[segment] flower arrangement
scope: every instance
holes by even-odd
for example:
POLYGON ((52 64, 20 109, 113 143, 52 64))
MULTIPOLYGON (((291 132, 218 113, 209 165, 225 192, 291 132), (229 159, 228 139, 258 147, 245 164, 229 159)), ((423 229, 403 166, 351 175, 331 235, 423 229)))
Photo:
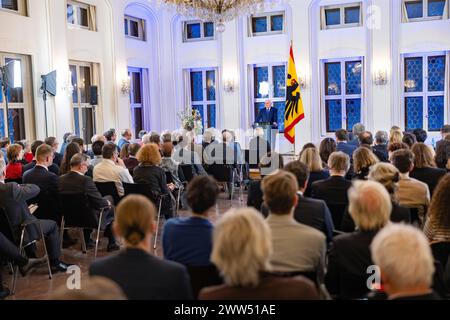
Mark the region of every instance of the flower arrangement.
POLYGON ((202 119, 200 114, 199 111, 190 107, 186 107, 183 111, 181 111, 178 115, 182 123, 183 130, 184 129, 188 131, 194 131, 197 135, 202 133, 203 128, 202 123, 202 119))

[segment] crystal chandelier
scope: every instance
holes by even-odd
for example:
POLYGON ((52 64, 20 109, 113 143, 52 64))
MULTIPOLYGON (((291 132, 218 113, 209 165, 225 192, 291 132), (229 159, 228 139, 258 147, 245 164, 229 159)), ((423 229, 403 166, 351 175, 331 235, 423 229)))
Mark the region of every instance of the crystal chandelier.
POLYGON ((225 28, 224 22, 230 21, 242 15, 260 11, 264 9, 266 5, 274 5, 283 1, 281 0, 162 0, 163 3, 170 5, 175 6, 178 13, 183 16, 188 17, 198 18, 204 21, 211 21, 216 23, 216 30, 219 32, 223 32, 225 28))

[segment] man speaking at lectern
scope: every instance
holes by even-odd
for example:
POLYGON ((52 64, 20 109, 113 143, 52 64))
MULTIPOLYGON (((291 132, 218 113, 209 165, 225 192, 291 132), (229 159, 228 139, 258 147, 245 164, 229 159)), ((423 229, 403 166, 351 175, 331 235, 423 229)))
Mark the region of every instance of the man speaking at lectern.
POLYGON ((255 125, 263 128, 265 133, 265 138, 270 144, 273 151, 275 148, 276 131, 278 128, 278 110, 272 106, 272 100, 265 100, 265 108, 259 110, 259 113, 256 119, 255 125))

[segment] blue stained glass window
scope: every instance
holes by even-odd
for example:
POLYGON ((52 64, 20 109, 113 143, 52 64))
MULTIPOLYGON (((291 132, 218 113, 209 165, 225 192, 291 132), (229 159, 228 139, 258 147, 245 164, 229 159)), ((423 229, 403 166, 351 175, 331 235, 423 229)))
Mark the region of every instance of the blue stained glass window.
POLYGON ((431 57, 428 57, 428 91, 444 91, 445 85, 445 60, 446 60, 445 56, 435 56, 431 57))
POLYGON ((214 23, 212 22, 208 22, 204 23, 204 37, 214 37, 214 23))
POLYGON ((357 123, 361 122, 361 99, 347 99, 346 102, 346 112, 347 128, 353 128, 353 125, 357 123))
POLYGON ((73 6, 69 4, 67 4, 67 22, 71 24, 74 24, 75 23, 74 18, 74 13, 73 6))
POLYGON ((190 39, 196 39, 201 37, 201 24, 199 23, 190 23, 186 25, 187 29, 187 38, 190 39))
POLYGON ((274 66, 273 68, 273 72, 274 92, 274 97, 285 97, 286 93, 286 85, 285 87, 286 79, 285 66, 274 66))
POLYGON ((278 122, 278 128, 280 133, 283 133, 284 131, 284 124, 285 106, 285 101, 281 101, 283 102, 274 102, 273 104, 276 109, 277 107, 278 114, 278 118, 277 116, 278 122))
POLYGON ((419 128, 423 128, 423 97, 405 97, 406 113, 406 130, 413 130, 419 128))
POLYGON ((208 127, 216 127, 216 106, 215 104, 211 104, 207 106, 208 115, 207 124, 208 127))
POLYGON ((201 71, 191 72, 191 100, 194 101, 203 101, 203 86, 202 73, 201 71))
POLYGON ((328 26, 334 25, 338 25, 341 23, 340 20, 340 9, 338 8, 336 9, 329 9, 325 10, 325 14, 326 24, 328 26))
POLYGON ((417 1, 409 1, 405 2, 406 9, 407 13, 409 19, 420 18, 424 17, 423 16, 423 1, 421 0, 417 1))
POLYGON ((283 15, 273 15, 275 16, 271 16, 271 31, 282 31, 283 29, 283 15))
POLYGON ((326 79, 325 83, 326 87, 325 89, 327 95, 340 95, 341 93, 341 67, 339 62, 335 63, 326 63, 325 66, 325 71, 326 79))
POLYGON ((428 0, 428 16, 442 16, 444 11, 445 5, 445 0, 428 0))
POLYGON ((345 8, 345 22, 346 24, 350 24, 359 23, 360 21, 360 7, 358 6, 356 7, 351 7, 345 8))
POLYGON ((444 96, 431 96, 429 97, 428 98, 428 130, 431 131, 439 131, 444 124, 444 96))
POLYGON ((3 101, 3 91, 2 82, 0 79, 0 103, 4 102, 3 101))
POLYGON ((79 116, 79 112, 78 108, 73 108, 74 114, 74 118, 75 134, 78 136, 80 136, 80 129, 79 116))
POLYGON ((346 94, 361 94, 361 89, 362 69, 362 65, 361 61, 354 61, 350 62, 346 62, 346 94))
POLYGON ((265 107, 265 103, 263 102, 257 102, 256 104, 255 102, 254 110, 255 120, 259 114, 260 111, 265 107))
POLYGON ((193 105, 192 108, 193 110, 197 110, 199 112, 202 119, 202 123, 204 129, 205 127, 205 120, 206 120, 204 116, 204 114, 203 105, 193 105))
POLYGON ((206 79, 207 95, 207 99, 208 101, 212 101, 216 99, 215 81, 215 71, 206 71, 206 79))
POLYGON ((326 100, 326 116, 327 128, 327 132, 333 132, 338 130, 342 128, 342 107, 341 100, 326 100))
POLYGON ((416 57, 412 58, 405 58, 405 92, 423 92, 423 59, 420 57, 416 57))
POLYGON ((268 31, 267 24, 267 19, 264 15, 264 17, 253 17, 252 20, 252 27, 253 33, 266 32, 268 31))
POLYGON ((268 67, 255 67, 254 70, 254 90, 255 98, 268 98, 268 90, 265 92, 266 89, 268 89, 268 67))

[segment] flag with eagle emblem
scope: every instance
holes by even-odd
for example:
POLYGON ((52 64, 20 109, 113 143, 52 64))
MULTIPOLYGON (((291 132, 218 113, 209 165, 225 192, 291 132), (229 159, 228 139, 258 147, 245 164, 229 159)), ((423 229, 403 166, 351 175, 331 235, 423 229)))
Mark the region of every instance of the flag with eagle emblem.
POLYGON ((300 86, 298 80, 293 52, 292 44, 291 43, 290 51, 290 55, 289 59, 287 76, 286 87, 287 85, 286 94, 285 114, 284 118, 285 128, 284 134, 287 139, 293 144, 295 143, 295 127, 304 117, 304 111, 300 91, 300 86))

